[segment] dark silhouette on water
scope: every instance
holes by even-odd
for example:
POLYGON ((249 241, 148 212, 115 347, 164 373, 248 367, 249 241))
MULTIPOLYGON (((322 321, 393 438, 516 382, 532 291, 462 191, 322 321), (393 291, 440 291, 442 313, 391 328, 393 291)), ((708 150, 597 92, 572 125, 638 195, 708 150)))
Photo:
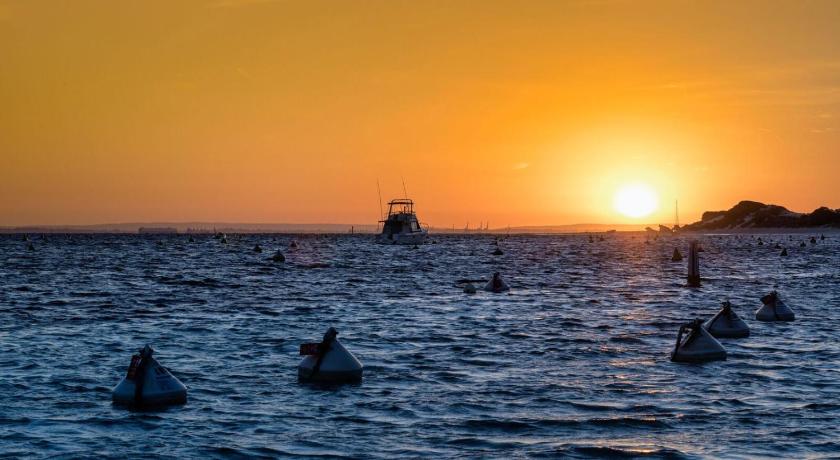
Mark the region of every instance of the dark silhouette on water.
POLYGON ((840 227, 840 209, 834 210, 824 207, 819 208, 808 214, 795 213, 781 206, 771 205, 753 201, 741 201, 729 210, 723 211, 708 211, 703 213, 700 221, 684 226, 681 230, 703 230, 745 228, 797 228, 827 226, 832 227, 840 227))
POLYGON ((671 354, 671 361, 675 362, 694 363, 699 363, 720 360, 726 360, 727 356, 726 351, 720 343, 707 331, 703 328, 703 324, 700 319, 696 319, 688 323, 681 325, 679 329, 675 346, 671 354), (682 337, 687 333, 685 340, 682 337))
POLYGON ((674 248, 671 259, 672 262, 678 262, 683 260, 683 257, 678 248, 674 248))
POLYGON ((689 287, 698 287, 701 285, 701 281, 699 265, 699 252, 701 252, 701 247, 697 241, 692 241, 689 246, 688 265, 688 269, 687 282, 689 287))

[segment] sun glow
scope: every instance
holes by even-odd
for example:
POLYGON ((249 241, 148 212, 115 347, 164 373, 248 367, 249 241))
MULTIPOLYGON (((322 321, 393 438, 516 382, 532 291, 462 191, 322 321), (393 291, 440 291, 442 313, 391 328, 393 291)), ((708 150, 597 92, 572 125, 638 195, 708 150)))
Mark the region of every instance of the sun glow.
POLYGON ((626 217, 635 218, 645 217, 656 211, 659 205, 659 200, 656 191, 646 184, 632 184, 623 186, 616 191, 613 203, 615 210, 626 217))

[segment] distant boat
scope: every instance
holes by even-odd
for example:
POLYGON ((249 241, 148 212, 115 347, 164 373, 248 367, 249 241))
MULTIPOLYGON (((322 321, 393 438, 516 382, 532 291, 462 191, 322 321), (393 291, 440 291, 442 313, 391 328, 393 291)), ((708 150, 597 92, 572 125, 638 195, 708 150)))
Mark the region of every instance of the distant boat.
POLYGON ((422 228, 415 214, 413 201, 409 199, 396 199, 388 202, 388 214, 386 219, 379 222, 383 223, 382 233, 377 237, 377 242, 384 244, 397 244, 410 245, 423 244, 428 234, 427 230, 422 228))

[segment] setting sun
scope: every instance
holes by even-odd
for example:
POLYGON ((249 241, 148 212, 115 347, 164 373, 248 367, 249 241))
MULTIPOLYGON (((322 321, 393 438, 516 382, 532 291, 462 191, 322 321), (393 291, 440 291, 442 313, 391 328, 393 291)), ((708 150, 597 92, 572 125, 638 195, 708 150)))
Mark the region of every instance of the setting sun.
POLYGON ((635 218, 639 218, 648 216, 658 209, 659 201, 656 191, 648 185, 642 184, 632 184, 623 186, 617 190, 614 196, 614 206, 615 210, 626 217, 635 218))

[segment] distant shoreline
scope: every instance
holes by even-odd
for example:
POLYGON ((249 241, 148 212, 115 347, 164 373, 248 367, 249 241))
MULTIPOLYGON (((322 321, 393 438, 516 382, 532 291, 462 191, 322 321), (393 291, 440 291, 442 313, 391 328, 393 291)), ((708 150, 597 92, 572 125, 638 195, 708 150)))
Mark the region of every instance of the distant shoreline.
MULTIPOLYGON (((508 236, 593 235, 603 235, 612 233, 648 235, 667 237, 673 236, 700 235, 712 236, 719 235, 776 234, 840 234, 840 227, 807 227, 781 228, 746 228, 706 230, 686 230, 673 233, 654 232, 632 229, 608 231, 592 230, 580 230, 530 231, 499 229, 493 229, 482 231, 471 231, 440 229, 432 229, 429 235, 450 236, 508 236)), ((67 227, 9 227, 0 229, 0 235, 35 235, 39 234, 68 235, 127 235, 150 236, 195 235, 213 235, 214 231, 201 231, 153 232, 141 233, 137 230, 99 229, 82 229, 67 227)), ((233 228, 219 228, 218 232, 227 234, 254 235, 352 235, 374 236, 376 232, 371 230, 350 232, 344 231, 316 230, 276 230, 233 228)))
MULTIPOLYGON (((0 227, 0 233, 99 233, 132 234, 144 229, 149 234, 174 232, 155 232, 155 230, 168 230, 175 229, 180 234, 203 234, 219 232, 226 233, 239 233, 340 234, 354 233, 363 234, 376 234, 380 226, 369 224, 339 224, 327 223, 305 224, 285 224, 204 222, 132 222, 128 223, 94 224, 90 225, 42 225, 8 226, 0 227)), ((516 226, 484 229, 471 229, 429 226, 429 232, 436 234, 519 234, 604 233, 610 231, 644 231, 645 227, 653 224, 570 224, 565 225, 516 226)))

